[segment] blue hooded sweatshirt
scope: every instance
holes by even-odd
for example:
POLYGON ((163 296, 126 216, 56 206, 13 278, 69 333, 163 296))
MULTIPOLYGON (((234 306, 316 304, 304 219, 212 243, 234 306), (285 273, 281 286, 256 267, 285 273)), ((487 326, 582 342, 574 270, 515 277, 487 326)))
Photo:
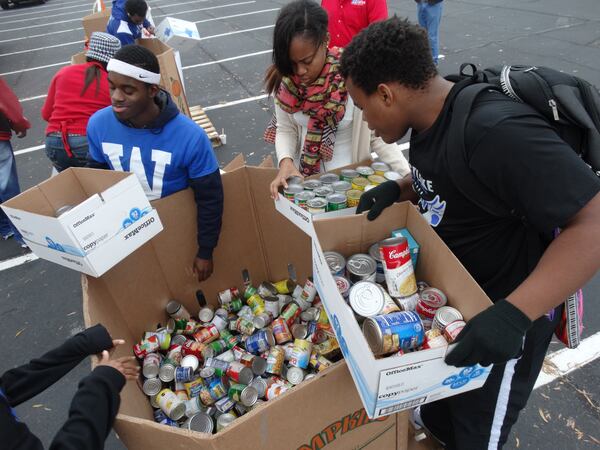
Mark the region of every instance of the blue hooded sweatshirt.
POLYGON ((149 28, 151 25, 149 21, 145 18, 142 26, 138 26, 130 20, 125 9, 126 0, 113 0, 112 7, 111 16, 108 22, 106 32, 118 38, 123 46, 130 44, 134 44, 136 39, 140 38, 142 28, 149 28))

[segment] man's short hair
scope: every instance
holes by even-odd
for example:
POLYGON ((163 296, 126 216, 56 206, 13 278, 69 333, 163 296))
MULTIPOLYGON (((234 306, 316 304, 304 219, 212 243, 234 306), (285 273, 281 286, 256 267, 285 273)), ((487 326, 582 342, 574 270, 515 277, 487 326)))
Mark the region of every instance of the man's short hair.
POLYGON ((154 73, 160 73, 160 68, 158 60, 152 52, 144 47, 135 44, 131 44, 123 47, 115 54, 113 58, 127 63, 154 73))
POLYGON ((353 84, 362 89, 367 95, 371 95, 381 83, 397 82, 412 89, 420 89, 426 86, 427 82, 437 74, 437 70, 433 60, 426 30, 404 19, 395 16, 389 19, 372 24, 355 36, 349 45, 344 50, 341 60, 341 72, 344 77, 350 77, 353 84))
POLYGON ((125 4, 125 10, 129 15, 134 16, 145 17, 147 12, 148 6, 145 0, 127 0, 125 4))

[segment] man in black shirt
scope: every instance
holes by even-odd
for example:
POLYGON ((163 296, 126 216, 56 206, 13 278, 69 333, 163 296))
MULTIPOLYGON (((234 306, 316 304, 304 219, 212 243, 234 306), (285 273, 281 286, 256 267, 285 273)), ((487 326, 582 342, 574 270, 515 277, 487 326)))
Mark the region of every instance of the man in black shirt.
POLYGON ((111 429, 120 404, 120 393, 127 379, 134 380, 138 378, 140 368, 133 356, 112 359, 109 353, 115 346, 125 343, 121 340, 113 340, 106 329, 98 324, 79 333, 72 337, 59 347, 26 364, 7 371, 0 376, 0 448, 5 449, 42 450, 43 446, 40 440, 28 429, 27 425, 19 420, 13 408, 45 390, 69 372, 88 356, 98 354, 100 360, 95 369, 81 381, 71 404, 68 419, 58 432, 50 445, 50 449, 76 449, 99 450, 104 448, 104 443, 111 429))
POLYGON ((425 30, 395 17, 371 26, 355 37, 342 55, 342 70, 349 93, 369 124, 387 143, 396 142, 411 128, 410 157, 413 173, 398 182, 387 182, 362 195, 358 211, 370 210, 367 217, 373 221, 382 210, 396 201, 409 200, 417 204, 436 231, 494 302, 492 306, 472 319, 458 337, 458 346, 445 357, 448 364, 459 366, 495 364, 483 388, 422 406, 416 417, 449 449, 492 449, 501 448, 535 384, 559 314, 547 316, 598 271, 600 258, 600 181, 545 120, 528 105, 518 103, 497 92, 484 92, 477 99, 465 128, 465 143, 469 167, 476 178, 505 205, 519 214, 499 217, 483 210, 455 185, 447 163, 448 129, 451 119, 456 86, 439 75, 432 61, 425 30), (564 230, 552 241, 554 229, 564 230))

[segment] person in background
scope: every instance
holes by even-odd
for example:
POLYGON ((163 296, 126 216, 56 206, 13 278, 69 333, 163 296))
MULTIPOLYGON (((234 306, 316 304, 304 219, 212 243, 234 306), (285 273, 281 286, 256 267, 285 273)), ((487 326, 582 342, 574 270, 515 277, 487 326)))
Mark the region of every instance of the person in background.
POLYGON ((423 405, 414 410, 414 422, 426 428, 449 449, 495 450, 503 447, 533 389, 562 310, 563 301, 596 274, 600 263, 600 179, 533 107, 493 90, 484 91, 475 100, 464 129, 464 142, 452 141, 450 131, 453 113, 458 104, 457 95, 466 84, 449 82, 439 74, 432 60, 425 29, 395 17, 372 25, 357 35, 345 50, 341 64, 349 92, 371 127, 387 142, 395 142, 411 130, 410 150, 411 174, 399 182, 387 181, 364 193, 357 208, 357 214, 368 210, 367 218, 374 221, 386 207, 403 200, 417 202, 423 216, 491 299, 493 305, 471 318, 455 340, 456 346, 446 354, 445 363, 456 367, 493 366, 485 383, 481 388, 423 405), (481 185, 468 191, 457 184, 456 167, 448 164, 448 155, 454 155, 452 145, 460 145, 465 158, 465 165, 481 185), (506 206, 506 212, 497 216, 476 201, 477 193, 474 189, 487 189, 494 200, 506 206), (563 231, 554 239, 557 227, 563 231))
POLYGON ((439 27, 441 20, 443 9, 443 0, 414 0, 417 4, 417 15, 419 24, 427 30, 432 56, 435 64, 438 65, 439 53, 439 27))
POLYGON ((117 415, 120 403, 120 393, 127 380, 136 380, 139 376, 140 368, 134 356, 130 356, 113 359, 111 354, 117 346, 125 342, 119 339, 113 340, 106 329, 100 323, 79 333, 69 339, 57 348, 26 364, 9 370, 0 376, 0 441, 3 449, 10 450, 15 449, 44 450, 41 442, 18 417, 14 408, 44 391, 67 374, 88 356, 98 355, 99 363, 91 373, 81 380, 71 403, 67 420, 55 436, 49 449, 71 449, 101 450, 117 415))
MULTIPOLYGON (((0 77, 0 204, 7 201, 20 193, 20 189, 14 154, 11 143, 12 132, 15 131, 18 137, 22 138, 26 136, 27 131, 31 126, 28 120, 24 117, 22 108, 17 97, 4 80, 0 77)), ((23 248, 28 248, 19 232, 12 224, 2 209, 0 207, 0 236, 5 240, 13 237, 20 243, 23 248)))
POLYGON ((87 123, 92 114, 110 104, 110 98, 106 66, 111 57, 120 49, 121 45, 118 39, 110 34, 99 32, 95 32, 91 35, 85 63, 72 65, 62 68, 53 78, 50 84, 47 97, 41 111, 42 117, 47 123, 45 148, 46 154, 57 171, 60 172, 70 167, 83 167, 87 164, 88 146, 86 134, 87 123))
POLYGON ((322 0, 321 5, 327 12, 329 19, 329 23, 328 28, 330 36, 329 47, 345 47, 358 32, 372 23, 389 18, 386 0, 322 0))
POLYGON ((90 119, 87 130, 90 149, 88 167, 132 172, 137 176, 149 200, 159 199, 190 187, 194 192, 197 209, 197 234, 198 250, 192 268, 199 281, 205 281, 213 272, 212 253, 217 244, 221 228, 223 209, 223 190, 219 167, 210 142, 204 130, 186 116, 181 114, 169 94, 158 86, 161 78, 158 60, 152 52, 140 45, 129 45, 122 48, 107 65, 112 105, 97 112, 90 119))
POLYGON ((142 29, 146 29, 150 34, 154 34, 155 30, 151 24, 146 18, 148 6, 145 0, 113 0, 111 15, 108 22, 106 32, 118 38, 123 46, 135 43, 135 40, 141 37, 142 33, 142 29))
POLYGON ((386 144, 371 131, 363 120, 361 111, 355 107, 347 91, 339 69, 340 49, 328 49, 328 19, 326 11, 312 0, 295 0, 282 8, 275 25, 273 41, 273 64, 264 78, 268 94, 275 94, 275 114, 265 133, 265 141, 275 143, 279 172, 270 187, 271 197, 276 198, 279 186, 287 187, 286 179, 292 176, 307 176, 320 173, 371 158, 372 151, 402 176, 409 172, 409 166, 397 144, 386 144))

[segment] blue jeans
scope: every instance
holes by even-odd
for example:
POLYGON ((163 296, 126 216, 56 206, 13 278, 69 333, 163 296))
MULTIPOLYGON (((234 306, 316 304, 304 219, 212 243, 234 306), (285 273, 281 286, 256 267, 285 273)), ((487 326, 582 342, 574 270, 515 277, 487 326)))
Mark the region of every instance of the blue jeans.
MULTIPOLYGON (((0 204, 5 202, 19 194, 20 194, 20 189, 16 167, 16 162, 10 141, 6 140, 0 140, 0 204)), ((14 231, 15 238, 21 241, 21 235, 13 225, 0 207, 0 233, 1 237, 5 237, 14 231)))
POLYGON ((60 172, 70 167, 83 167, 87 164, 88 148, 87 136, 72 135, 68 134, 68 141, 73 157, 69 157, 65 149, 60 133, 49 133, 46 138, 45 146, 46 155, 51 161, 58 172, 60 172))
POLYGON ((428 35, 433 58, 435 64, 438 65, 439 47, 439 26, 442 15, 442 9, 443 1, 436 4, 430 4, 425 0, 417 2, 417 13, 419 24, 427 30, 428 35))

